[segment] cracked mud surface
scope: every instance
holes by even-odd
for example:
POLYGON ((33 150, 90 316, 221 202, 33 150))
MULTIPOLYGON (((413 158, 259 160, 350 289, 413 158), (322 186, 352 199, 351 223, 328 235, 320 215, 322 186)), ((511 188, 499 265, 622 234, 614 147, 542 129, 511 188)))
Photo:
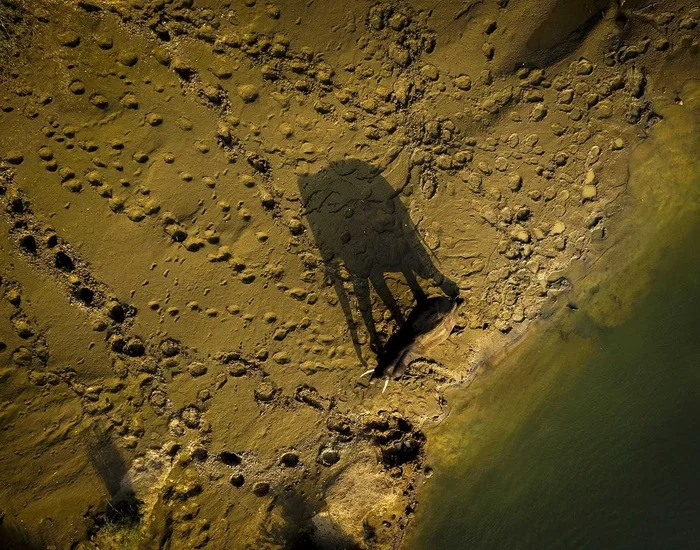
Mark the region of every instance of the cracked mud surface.
POLYGON ((0 107, 0 359, 3 477, 0 500, 5 535, 28 545, 82 548, 274 548, 313 543, 321 547, 397 548, 418 501, 417 486, 431 473, 423 458, 424 424, 441 419, 447 408, 440 390, 449 384, 469 382, 489 355, 522 334, 530 322, 567 303, 567 289, 608 244, 607 219, 623 214, 629 154, 663 119, 654 109, 655 97, 676 98, 697 64, 699 11, 680 1, 663 3, 549 2, 277 2, 220 0, 27 2, 2 0, 3 56, 0 107), (454 335, 381 394, 381 386, 360 378, 421 296, 458 295, 465 299, 454 335))

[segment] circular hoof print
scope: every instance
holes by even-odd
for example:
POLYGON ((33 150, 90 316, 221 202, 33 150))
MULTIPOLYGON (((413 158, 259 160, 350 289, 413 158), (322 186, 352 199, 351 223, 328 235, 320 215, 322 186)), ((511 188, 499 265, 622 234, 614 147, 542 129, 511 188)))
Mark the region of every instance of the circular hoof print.
POLYGON ((219 460, 224 464, 228 466, 235 466, 241 464, 242 460, 241 456, 234 452, 226 450, 219 452, 219 460))
POLYGON ((319 456, 319 461, 322 465, 327 466, 331 466, 337 463, 340 459, 340 454, 337 450, 331 449, 324 449, 319 456))
POLYGON ((255 482, 252 491, 254 495, 259 497, 263 497, 269 494, 270 488, 269 483, 265 482, 255 482))
POLYGON ((241 474, 234 474, 230 477, 229 482, 235 487, 241 487, 244 485, 245 479, 243 475, 241 474))
POLYGON ((287 467, 296 467, 299 463, 299 457, 297 453, 293 452, 285 452, 280 458, 280 463, 287 467))

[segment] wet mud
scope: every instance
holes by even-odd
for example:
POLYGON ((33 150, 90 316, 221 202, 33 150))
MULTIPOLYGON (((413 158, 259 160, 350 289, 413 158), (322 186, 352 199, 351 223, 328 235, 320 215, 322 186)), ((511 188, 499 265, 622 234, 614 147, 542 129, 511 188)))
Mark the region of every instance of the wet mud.
POLYGON ((629 153, 664 121, 653 106, 661 96, 682 102, 682 82, 697 76, 699 11, 688 2, 538 2, 355 2, 348 5, 323 1, 121 0, 38 1, 0 0, 0 376, 3 478, 0 487, 3 534, 60 548, 160 548, 399 547, 420 498, 415 487, 430 474, 423 462, 424 426, 445 416, 444 387, 471 380, 481 364, 553 308, 564 307, 575 275, 595 261, 608 239, 609 219, 624 215, 629 153), (387 389, 360 374, 376 366, 421 300, 458 297, 463 300, 447 341, 416 357, 387 389))

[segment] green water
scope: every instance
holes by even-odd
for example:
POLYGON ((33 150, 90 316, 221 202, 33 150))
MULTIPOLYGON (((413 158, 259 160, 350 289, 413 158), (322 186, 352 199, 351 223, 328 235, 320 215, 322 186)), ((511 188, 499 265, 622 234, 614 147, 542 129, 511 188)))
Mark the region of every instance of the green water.
POLYGON ((457 403, 449 419, 429 436, 428 456, 436 473, 423 490, 414 529, 404 546, 411 549, 700 548, 700 184, 698 160, 698 86, 688 92, 695 100, 693 109, 668 108, 665 130, 659 130, 649 145, 632 159, 637 164, 630 183, 639 225, 629 227, 615 254, 602 260, 609 265, 574 284, 579 310, 562 310, 554 319, 538 327, 510 354, 465 391, 451 393, 450 400, 457 403))

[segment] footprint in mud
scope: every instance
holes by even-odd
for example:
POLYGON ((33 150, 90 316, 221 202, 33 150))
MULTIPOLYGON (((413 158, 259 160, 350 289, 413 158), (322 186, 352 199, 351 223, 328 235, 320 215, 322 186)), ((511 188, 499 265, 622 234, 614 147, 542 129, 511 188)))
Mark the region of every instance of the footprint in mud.
POLYGON ((426 296, 416 277, 433 281, 447 296, 454 297, 459 293, 457 285, 440 272, 423 242, 406 209, 398 197, 400 191, 395 190, 381 174, 379 169, 360 160, 350 159, 332 163, 315 174, 301 177, 298 182, 306 216, 326 267, 326 272, 332 280, 353 339, 357 355, 362 360, 353 316, 340 274, 346 270, 353 285, 360 311, 369 334, 371 347, 377 351, 381 348, 373 318, 370 294, 370 282, 379 296, 398 324, 402 325, 403 315, 385 280, 385 274, 402 273, 418 302, 425 302, 426 296))

